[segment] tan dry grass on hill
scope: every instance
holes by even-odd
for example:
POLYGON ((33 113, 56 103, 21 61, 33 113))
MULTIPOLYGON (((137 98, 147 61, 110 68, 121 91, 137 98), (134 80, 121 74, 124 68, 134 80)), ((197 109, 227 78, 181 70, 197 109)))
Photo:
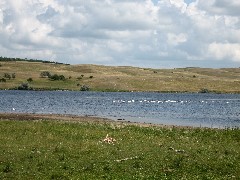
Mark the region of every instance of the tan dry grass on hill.
POLYGON ((53 64, 37 62, 17 62, 19 61, 8 62, 0 61, 0 79, 4 77, 4 73, 16 73, 16 79, 11 79, 6 82, 0 82, 0 89, 9 89, 17 87, 22 83, 27 82, 28 77, 34 79, 30 84, 30 86, 36 89, 56 89, 79 90, 82 85, 86 85, 90 86, 91 90, 102 91, 145 91, 168 92, 198 92, 202 89, 208 89, 209 91, 227 93, 240 93, 240 68, 227 68, 221 69, 199 68, 187 68, 165 69, 157 69, 143 68, 124 66, 112 67, 114 66, 84 65, 75 65, 53 64), (40 73, 44 71, 48 71, 52 74, 64 75, 68 80, 63 81, 52 81, 47 78, 41 78, 40 73), (93 79, 89 77, 93 75, 93 79))

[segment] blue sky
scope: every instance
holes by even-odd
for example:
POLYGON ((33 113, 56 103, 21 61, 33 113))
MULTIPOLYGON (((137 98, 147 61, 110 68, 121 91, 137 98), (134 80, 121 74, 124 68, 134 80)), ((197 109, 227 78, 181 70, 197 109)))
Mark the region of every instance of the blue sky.
POLYGON ((28 0, 0 0, 0 56, 28 58, 50 60, 66 63, 75 64, 81 64, 122 65, 158 68, 169 68, 193 66, 217 68, 222 67, 240 67, 240 0, 234 0, 121 0, 93 0, 89 1, 83 0, 38 0, 34 1, 28 0))
POLYGON ((192 2, 194 2, 194 0, 184 0, 185 3, 190 4, 192 2))

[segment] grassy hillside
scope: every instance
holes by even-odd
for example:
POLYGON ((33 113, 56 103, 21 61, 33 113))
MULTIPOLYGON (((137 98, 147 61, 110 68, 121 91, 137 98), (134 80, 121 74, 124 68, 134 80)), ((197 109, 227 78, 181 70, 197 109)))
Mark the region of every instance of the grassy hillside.
POLYGON ((239 156, 240 136, 239 129, 222 129, 178 128, 174 127, 170 128, 166 128, 153 126, 147 127, 140 127, 135 125, 111 123, 77 122, 46 120, 40 120, 34 121, 21 119, 21 121, 8 120, 1 117, 0 126, 0 179, 238 179, 240 176, 240 165, 239 156), (113 138, 107 143, 105 139, 107 134, 113 138))
POLYGON ((81 86, 85 85, 89 86, 91 90, 98 91, 148 91, 171 92, 198 92, 202 89, 206 89, 215 92, 240 93, 240 68, 213 69, 201 68, 188 68, 166 69, 152 69, 148 68, 126 67, 96 66, 98 65, 71 65, 50 63, 38 62, 14 61, 0 61, 0 81, 4 78, 7 82, 0 82, 0 89, 12 89, 17 87, 22 83, 27 82, 27 79, 32 78, 33 81, 29 81, 29 86, 35 89, 51 89, 80 90, 81 86), (67 80, 51 80, 48 78, 44 78, 39 75, 44 71, 49 71, 51 74, 64 75, 67 80), (10 75, 15 74, 15 78, 8 78, 4 77, 6 73, 10 75))

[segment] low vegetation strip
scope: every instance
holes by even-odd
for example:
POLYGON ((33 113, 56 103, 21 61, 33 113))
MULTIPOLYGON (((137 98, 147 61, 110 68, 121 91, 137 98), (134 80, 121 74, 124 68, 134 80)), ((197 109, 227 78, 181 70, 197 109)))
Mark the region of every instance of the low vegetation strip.
POLYGON ((90 121, 77 119, 77 117, 64 117, 58 116, 35 118, 14 118, 13 114, 11 117, 1 116, 0 125, 0 179, 238 179, 240 175, 240 129, 218 129, 188 128, 149 126, 144 127, 122 123, 117 123, 110 121, 102 121, 98 119, 90 121))

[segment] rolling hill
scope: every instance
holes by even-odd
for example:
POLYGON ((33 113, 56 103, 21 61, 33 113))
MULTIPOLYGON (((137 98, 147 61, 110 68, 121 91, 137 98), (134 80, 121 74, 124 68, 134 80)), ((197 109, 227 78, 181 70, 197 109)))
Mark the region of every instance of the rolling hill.
POLYGON ((220 69, 202 68, 196 68, 192 67, 186 68, 164 69, 159 69, 143 68, 124 66, 116 66, 84 65, 73 65, 42 61, 25 61, 23 60, 19 61, 15 59, 7 61, 1 59, 0 64, 0 89, 15 89, 23 83, 28 83, 28 86, 36 90, 80 90, 84 85, 95 91, 139 91, 162 92, 205 92, 228 93, 240 93, 240 68, 224 68, 220 69), (43 72, 47 72, 53 76, 54 74, 58 76, 63 75, 65 79, 63 80, 58 80, 42 76, 43 72))

